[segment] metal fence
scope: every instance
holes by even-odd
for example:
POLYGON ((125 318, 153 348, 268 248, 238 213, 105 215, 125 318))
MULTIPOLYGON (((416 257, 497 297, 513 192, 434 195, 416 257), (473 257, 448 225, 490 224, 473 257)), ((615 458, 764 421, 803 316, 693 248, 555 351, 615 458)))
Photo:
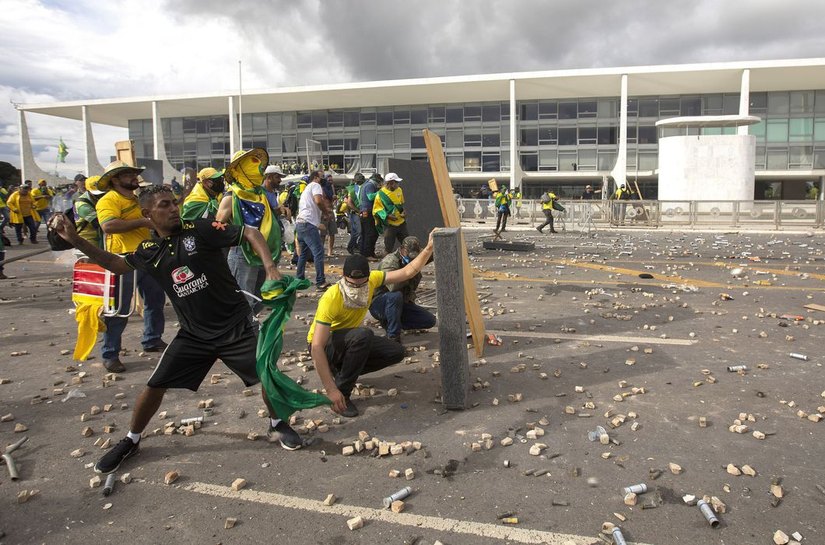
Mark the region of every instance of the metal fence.
MULTIPOLYGON (((588 232, 594 229, 611 227, 688 228, 734 228, 771 230, 794 229, 820 229, 825 227, 825 201, 804 200, 798 201, 608 201, 559 200, 566 210, 562 212, 553 211, 557 229, 588 232)), ((492 200, 463 198, 456 201, 462 221, 468 224, 496 224, 496 208, 492 200)), ((507 223, 536 226, 544 222, 545 218, 540 201, 528 199, 511 203, 511 215, 507 223)))

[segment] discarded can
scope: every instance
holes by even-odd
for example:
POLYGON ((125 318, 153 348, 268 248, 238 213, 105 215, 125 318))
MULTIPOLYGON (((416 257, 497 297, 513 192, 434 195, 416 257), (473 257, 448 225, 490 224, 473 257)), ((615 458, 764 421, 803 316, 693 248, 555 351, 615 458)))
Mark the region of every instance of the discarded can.
POLYGON ((519 521, 517 517, 508 517, 500 519, 503 524, 508 524, 513 525, 518 524, 519 521))
POLYGON ((211 417, 213 414, 213 409, 211 408, 204 408, 203 411, 203 416, 204 418, 211 417))
POLYGON ((795 353, 789 353, 790 357, 796 359, 802 360, 804 361, 808 361, 808 356, 803 354, 795 353))
POLYGON ((503 463, 504 467, 507 468, 511 467, 511 463, 510 460, 504 460, 503 463))
POLYGON ((385 508, 390 508, 391 504, 395 501, 404 499, 410 495, 412 491, 411 487, 408 486, 401 489, 389 496, 383 499, 383 504, 385 508))
POLYGON ((747 365, 736 365, 732 366, 727 366, 727 371, 730 372, 734 372, 745 371, 748 369, 747 365))
POLYGON ((104 496, 109 496, 112 492, 115 484, 115 480, 116 476, 115 473, 110 473, 106 478, 104 486, 102 492, 104 496))
POLYGON ((704 500, 700 500, 696 503, 701 512, 711 526, 712 528, 716 528, 720 523, 713 510, 709 504, 704 500))
POLYGON ((624 496, 631 493, 638 494, 642 494, 647 492, 648 488, 646 484, 640 483, 623 488, 624 496))
POLYGON ((620 527, 617 526, 612 529, 612 534, 615 545, 627 545, 627 544, 623 535, 620 527))
POLYGON ((193 417, 181 419, 181 425, 186 425, 191 424, 197 422, 203 422, 203 418, 204 417, 201 416, 197 417, 193 417))

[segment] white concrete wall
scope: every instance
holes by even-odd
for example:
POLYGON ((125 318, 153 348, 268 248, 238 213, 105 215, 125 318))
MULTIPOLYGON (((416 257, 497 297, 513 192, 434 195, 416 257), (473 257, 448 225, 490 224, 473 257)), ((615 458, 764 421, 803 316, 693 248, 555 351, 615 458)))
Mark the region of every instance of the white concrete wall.
POLYGON ((756 141, 753 135, 731 135, 677 136, 662 137, 659 141, 659 200, 754 200, 755 163, 755 153, 756 141))

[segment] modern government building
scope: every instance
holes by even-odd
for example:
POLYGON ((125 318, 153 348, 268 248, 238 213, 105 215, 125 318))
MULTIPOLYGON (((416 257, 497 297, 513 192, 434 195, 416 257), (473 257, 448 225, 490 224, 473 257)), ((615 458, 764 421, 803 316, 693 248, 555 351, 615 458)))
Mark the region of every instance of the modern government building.
POLYGON ((340 176, 386 170, 387 158, 427 160, 421 129, 429 129, 441 137, 454 188, 465 197, 492 178, 521 190, 526 197, 535 197, 547 189, 575 198, 587 184, 612 190, 614 181, 638 183, 645 198, 738 199, 786 199, 822 198, 825 181, 825 59, 783 60, 565 70, 402 80, 283 88, 238 93, 120 98, 44 104, 18 104, 23 175, 31 180, 42 172, 33 162, 25 116, 37 114, 80 120, 85 124, 87 174, 102 171, 94 148, 113 144, 92 141, 92 122, 127 128, 138 158, 162 161, 164 179, 169 180, 184 168, 223 167, 237 148, 266 147, 272 162, 306 162, 308 141, 319 141, 325 163, 337 165, 340 176))

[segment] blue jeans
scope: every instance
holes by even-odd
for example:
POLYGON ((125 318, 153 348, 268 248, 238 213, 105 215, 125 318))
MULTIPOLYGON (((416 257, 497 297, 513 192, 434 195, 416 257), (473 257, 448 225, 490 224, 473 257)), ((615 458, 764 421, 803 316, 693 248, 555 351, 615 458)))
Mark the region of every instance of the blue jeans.
MULTIPOLYGON (((138 292, 143 299, 144 305, 144 330, 141 342, 144 349, 150 348, 160 343, 165 325, 165 320, 163 312, 165 301, 165 294, 156 280, 143 271, 136 271, 135 276, 128 274, 122 275, 117 279, 122 283, 123 289, 118 288, 118 292, 123 293, 123 297, 118 304, 118 312, 127 313, 131 305, 134 288, 133 281, 136 276, 138 292)), ((121 349, 121 338, 129 318, 105 317, 104 321, 107 329, 103 337, 102 359, 113 359, 118 357, 121 349)))
MULTIPOLYGON (((263 267, 254 266, 250 266, 247 262, 240 247, 235 245, 229 251, 227 259, 230 271, 237 283, 240 289, 259 297, 260 297, 260 289, 265 279, 265 272, 263 267)), ((261 303, 248 297, 246 297, 254 314, 257 314, 264 307, 261 303)))
POLYGON ((369 308, 370 314, 386 328, 387 336, 396 337, 401 334, 401 330, 426 329, 432 328, 436 323, 436 319, 434 315, 421 306, 403 301, 403 292, 388 292, 381 294, 374 298, 369 308))
POLYGON ((296 230, 300 244, 300 254, 297 264, 296 277, 300 279, 304 279, 307 256, 311 253, 313 257, 316 274, 316 286, 320 286, 326 283, 324 271, 324 250, 318 227, 306 222, 296 222, 296 230))
POLYGON ((33 216, 24 216, 23 219, 24 223, 13 224, 16 232, 16 236, 18 243, 23 244, 23 228, 24 224, 28 228, 30 240, 34 243, 37 242, 37 232, 40 224, 34 220, 33 216))
POLYGON ((353 212, 348 212, 348 216, 350 232, 350 236, 347 248, 348 253, 352 254, 357 252, 360 250, 361 240, 361 225, 360 216, 353 212))

